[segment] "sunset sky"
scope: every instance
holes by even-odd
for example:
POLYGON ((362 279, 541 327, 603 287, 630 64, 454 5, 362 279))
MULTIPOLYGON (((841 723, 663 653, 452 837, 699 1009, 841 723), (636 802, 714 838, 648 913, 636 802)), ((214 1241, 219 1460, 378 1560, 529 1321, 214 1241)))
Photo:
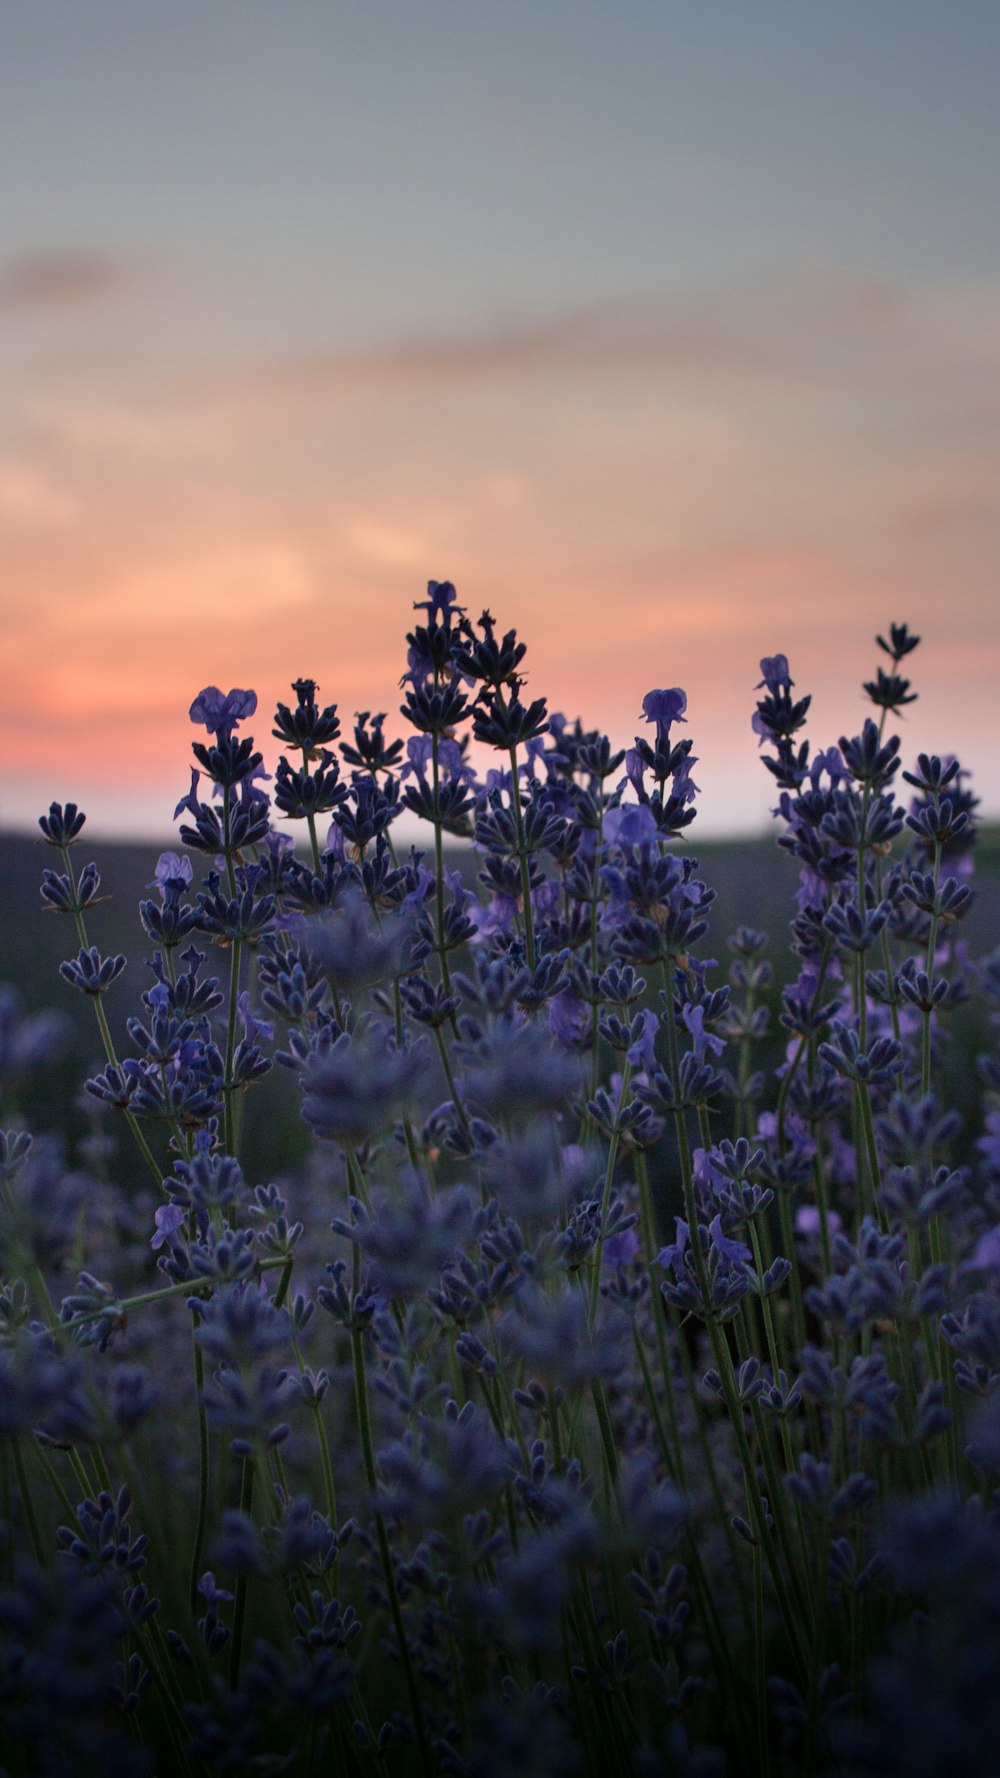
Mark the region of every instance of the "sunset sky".
POLYGON ((905 618, 925 639, 911 666, 920 700, 904 724, 904 753, 956 751, 972 768, 987 813, 1000 816, 1000 9, 988 0, 301 0, 36 0, 4 6, 0 28, 0 669, 0 826, 27 828, 53 798, 81 803, 95 833, 164 837, 188 778, 189 702, 204 684, 256 687, 265 718, 296 676, 311 675, 343 711, 397 709, 404 633, 428 577, 453 579, 474 616, 485 606, 528 641, 529 692, 629 742, 647 689, 684 685, 706 833, 759 830, 773 799, 749 726, 761 655, 787 652, 799 692, 813 692, 817 746, 861 725, 877 630, 905 618))

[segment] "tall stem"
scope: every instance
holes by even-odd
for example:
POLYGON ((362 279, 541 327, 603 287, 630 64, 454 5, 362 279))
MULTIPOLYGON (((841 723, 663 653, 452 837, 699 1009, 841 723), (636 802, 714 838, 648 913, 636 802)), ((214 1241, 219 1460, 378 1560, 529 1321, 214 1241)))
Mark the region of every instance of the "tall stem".
POLYGON ((210 1482, 210 1453, 207 1417, 204 1402, 204 1361, 200 1345, 194 1338, 194 1369, 199 1433, 199 1495, 190 1571, 190 1598, 193 1609, 197 1602, 197 1587, 201 1571, 201 1562, 208 1517, 210 1482))
MULTIPOLYGON (((310 840, 310 845, 314 869, 318 876, 321 872, 321 858, 316 827, 315 817, 312 811, 308 811, 306 819, 310 840)), ((304 745, 301 749, 303 767, 304 771, 308 771, 310 756, 309 748, 304 745)))
POLYGON ((235 1135, 233 1066, 235 1053, 241 952, 242 947, 240 939, 234 939, 231 950, 231 970, 226 1045, 225 1070, 223 1085, 224 1105, 224 1134, 226 1153, 235 1156, 235 1135))
POLYGON ((509 750, 511 773, 511 800, 517 836, 522 892, 524 927, 527 960, 529 968, 534 969, 536 960, 529 862, 526 850, 516 751, 516 746, 512 745, 509 750))
MULTIPOLYGON (((931 915, 925 966, 930 991, 933 986, 933 978, 939 919, 937 908, 942 847, 940 840, 935 843, 933 878, 934 888, 934 908, 931 915)), ((921 1049, 921 1095, 925 1097, 930 1093, 931 1073, 931 1043, 933 1012, 929 1006, 924 1014, 921 1049)))
MULTIPOLYGON (((230 1688, 235 1691, 238 1686, 246 1608, 247 1588, 247 1574, 241 1571, 237 1577, 229 1669, 230 1688)), ((240 1502, 240 1511, 248 1515, 252 1512, 255 1467, 253 1456, 248 1454, 243 1456, 242 1463, 240 1502)))
MULTIPOLYGON (((432 735, 432 778, 434 801, 434 828, 437 944, 442 984, 447 995, 451 993, 451 982, 445 938, 443 831, 440 818, 440 797, 439 735, 435 729, 432 735)), ((451 1023, 455 1029, 455 1022, 453 1014, 451 1023)))
POLYGON ((376 1505, 377 1476, 368 1397, 362 1331, 352 1326, 351 1337, 356 1408, 365 1474, 375 1510, 375 1524, 384 1576, 402 1665, 411 1707, 421 1763, 425 1778, 429 1778, 433 1769, 416 1678, 403 1620, 391 1551, 383 1517, 376 1505))
MULTIPOLYGON (((593 1330, 600 1284, 600 1273, 605 1237, 605 1228, 621 1134, 616 1127, 611 1134, 600 1208, 600 1229, 596 1246, 588 1299, 588 1327, 593 1330)), ((631 1065, 626 1057, 623 1067, 616 1111, 616 1123, 620 1115, 627 1095, 631 1073, 631 1065)))

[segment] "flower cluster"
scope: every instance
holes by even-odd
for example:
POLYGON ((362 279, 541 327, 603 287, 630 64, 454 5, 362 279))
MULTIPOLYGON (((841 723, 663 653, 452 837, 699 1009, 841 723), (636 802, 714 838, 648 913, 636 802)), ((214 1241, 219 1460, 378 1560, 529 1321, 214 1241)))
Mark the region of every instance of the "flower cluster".
POLYGON ((388 1774, 546 1775, 984 1773, 994 1768, 1000 1681, 1000 1058, 982 1056, 983 1128, 970 1134, 945 1099, 951 1025, 977 990, 1000 1025, 1000 953, 973 966, 958 932, 971 903, 976 800, 957 760, 922 753, 908 766, 887 721, 916 697, 900 670, 919 640, 892 624, 861 731, 815 751, 785 655, 764 658, 753 728, 775 786, 781 846, 799 866, 788 975, 773 972, 766 934, 742 925, 729 938, 727 971, 705 954, 715 896, 685 847, 698 793, 683 690, 648 690, 628 751, 529 695, 523 641, 465 613, 450 582, 431 582, 408 637, 398 739, 385 712, 342 719, 307 677, 275 708, 273 776, 245 727, 258 713, 254 691, 205 687, 191 703, 195 766, 178 808, 179 850, 162 853, 138 915, 150 951, 146 986, 117 1046, 103 1001, 123 991, 127 960, 91 942, 100 874, 73 861, 85 817, 55 802, 39 825, 60 860, 42 876, 43 902, 75 931, 63 981, 92 1003, 105 1061, 85 1084, 97 1116, 120 1122, 136 1164, 126 1189, 111 1187, 22 1126, 12 1096, 23 1073, 46 1064, 60 1031, 0 993, 0 1350, 0 1743, 25 1772, 388 1774), (243 1108, 263 1080, 289 1156, 279 1178, 263 1178, 243 1108), (427 851, 397 844, 403 812, 426 823, 427 851))

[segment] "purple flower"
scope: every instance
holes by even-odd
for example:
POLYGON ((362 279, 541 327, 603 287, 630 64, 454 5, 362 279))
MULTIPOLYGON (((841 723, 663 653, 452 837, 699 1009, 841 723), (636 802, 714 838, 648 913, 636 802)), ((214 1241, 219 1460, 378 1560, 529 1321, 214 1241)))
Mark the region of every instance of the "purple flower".
MULTIPOLYGON (((538 776, 538 765, 546 763, 547 758, 552 759, 556 758, 556 750, 552 748, 547 755, 545 745, 545 735, 541 734, 530 738, 525 745, 525 762, 519 769, 522 776, 527 780, 536 780, 538 776)), ((550 730, 553 724, 550 717, 550 730)))
POLYGON ((196 822, 201 814, 201 808, 196 795, 200 774, 197 768, 191 767, 191 783, 189 791, 178 803, 174 810, 173 819, 177 819, 180 814, 186 810, 196 822))
POLYGON ((234 1601, 234 1594, 216 1586, 214 1572, 208 1571, 199 1578, 196 1591, 210 1604, 227 1603, 234 1601))
POLYGON ((69 803, 64 806, 52 801, 47 816, 40 817, 38 823, 46 839, 49 843, 59 847, 68 846, 76 840, 86 820, 86 816, 79 811, 76 803, 69 803))
POLYGON ((773 694, 788 690, 794 683, 790 676, 787 657, 783 654, 777 654, 772 657, 764 657, 759 663, 763 678, 754 689, 765 687, 773 694))
POLYGON ((406 748, 408 764, 402 768, 400 775, 402 779, 415 773, 422 783, 426 780, 427 771, 432 761, 434 748, 433 737, 428 734, 418 734, 407 741, 406 748))
POLYGON ((661 1249, 657 1256, 657 1263, 674 1271, 675 1275, 679 1276, 683 1268, 683 1259, 689 1243, 690 1232, 688 1223, 679 1217, 675 1217, 676 1241, 661 1249))
POLYGON ((654 843, 659 835, 654 816, 645 804, 628 804, 608 811, 604 824, 604 835, 607 844, 623 848, 654 843))
POLYGON ((238 995, 237 1004, 239 1015, 243 1024, 247 1043, 254 1043, 260 1035, 266 1040, 273 1040, 273 1026, 270 1022, 258 1019, 251 1013, 249 991, 245 990, 238 995))
POLYGON ((983 1154, 990 1169, 1000 1171, 1000 1111, 988 1112, 985 1121, 987 1134, 977 1140, 976 1147, 983 1154))
POLYGON ((346 843, 344 834, 336 823, 331 823, 326 835, 323 848, 324 857, 330 857, 342 866, 346 861, 346 843))
MULTIPOLYGON (((159 855, 153 880, 147 887, 157 887, 163 897, 170 887, 182 889, 191 883, 193 875, 192 867, 190 859, 167 850, 159 855)), ((184 799, 175 812, 175 817, 181 808, 189 806, 189 799, 184 799)), ((193 778, 196 782, 199 774, 193 770, 193 778)))
POLYGON ((562 1043, 571 1049, 587 1042, 591 1031, 591 1012, 586 1003, 571 988, 565 988, 551 998, 549 1005, 549 1022, 552 1033, 562 1043))
POLYGON ((736 1265, 749 1262, 752 1258, 751 1249, 744 1244, 727 1237, 722 1228, 721 1215, 717 1214, 709 1225, 709 1233, 712 1243, 723 1262, 730 1265, 736 1265))
POLYGON ((533 891, 532 898, 534 907, 539 918, 545 920, 552 919, 555 915, 562 895, 561 884, 555 879, 548 879, 537 886, 533 891))
MULTIPOLYGON (((434 877, 423 865, 418 864, 415 869, 413 886, 399 903, 400 913, 414 919, 418 917, 434 888, 434 877)), ((453 878, 460 880, 458 872, 450 873, 446 871, 444 876, 452 887, 455 904, 460 910, 464 903, 454 891, 453 878)))
POLYGON ((560 1150, 563 1179, 571 1196, 577 1198, 583 1195, 586 1187, 591 1182, 593 1171, 591 1163, 592 1158, 584 1147, 576 1143, 569 1143, 562 1146, 560 1150))
POLYGON ((719 1055, 725 1048, 725 1040, 704 1030, 705 1007, 700 1004, 685 1004, 681 1013, 682 1022, 693 1038, 692 1047, 697 1061, 703 1061, 708 1050, 719 1055))
POLYGON ((644 783, 645 764, 638 748, 627 749, 625 757, 625 778, 618 787, 621 791, 627 782, 631 784, 640 803, 646 803, 649 799, 644 783))
POLYGON ((829 899, 829 882, 806 866, 800 870, 800 885, 795 894, 796 907, 800 915, 812 910, 822 915, 826 910, 829 899))
MULTIPOLYGON (((446 737, 440 737, 438 741, 438 761, 439 773, 442 783, 467 782, 474 778, 474 772, 464 759, 460 745, 446 737)), ((401 768, 400 781, 415 775, 421 785, 426 785, 428 773, 433 761, 434 741, 431 734, 422 733, 409 739, 406 745, 408 763, 401 768)))
POLYGON ((512 936, 517 908, 516 900, 512 896, 497 894, 492 897, 485 907, 477 903, 470 909, 469 917, 476 930, 471 936, 471 942, 481 942, 497 935, 508 937, 512 936))
POLYGON ((505 1024, 496 1026, 490 1042, 481 1044, 473 1067, 464 1075, 467 1096, 478 1110, 514 1121, 526 1121, 543 1112, 560 1108, 570 1099, 580 1084, 580 1069, 577 1061, 554 1046, 538 1026, 505 1024))
POLYGON ((641 1070, 649 1074, 654 1074, 658 1066, 655 1050, 655 1040, 659 1027, 659 1018, 648 1008, 642 1011, 643 1030, 641 1035, 627 1052, 627 1058, 633 1070, 641 1070))
POLYGON ((837 745, 831 745, 828 749, 817 752, 813 759, 808 772, 809 781, 813 789, 818 789, 821 776, 825 772, 828 777, 832 788, 837 788, 847 774, 843 758, 837 745))
POLYGON ((204 726, 218 737, 229 737, 239 722, 255 713, 257 706, 257 695, 253 690, 232 689, 225 696, 216 686, 208 686, 201 691, 190 706, 189 715, 191 722, 204 726))
POLYGON ((693 802, 700 789, 690 776, 692 768, 697 761, 693 755, 689 755, 677 766, 672 779, 672 796, 676 802, 685 805, 693 802))
POLYGON ((184 1222, 185 1212, 179 1205, 168 1203, 157 1208, 154 1215, 154 1220, 156 1231, 150 1242, 151 1248, 155 1251, 160 1248, 171 1244, 173 1236, 184 1222))
POLYGON ((973 1254, 964 1262, 961 1269, 1000 1272, 1000 1224, 985 1233, 980 1239, 973 1254))
POLYGON ((318 1136, 356 1146, 378 1137, 398 1110, 413 1101, 424 1065, 424 1053, 416 1048, 399 1050, 383 1035, 373 1030, 364 1035, 342 1034, 329 1048, 313 1050, 302 1069, 303 1118, 318 1136))
POLYGON ((634 1228, 630 1228, 610 1236, 604 1242, 601 1258, 602 1264, 617 1268, 629 1265, 635 1258, 640 1246, 639 1238, 634 1228))
POLYGON ((370 1210, 351 1198, 351 1220, 336 1216, 330 1224, 335 1233, 356 1244, 372 1269, 372 1286, 384 1296, 406 1295, 436 1286, 445 1267, 459 1259, 473 1216, 467 1192, 461 1185, 430 1196, 424 1182, 416 1174, 400 1182, 402 1190, 376 1192, 370 1210))
POLYGON ((675 721, 686 721, 685 713, 687 705, 686 693, 680 688, 674 688, 649 691, 643 699, 642 714, 646 721, 655 723, 657 730, 657 745, 663 745, 668 739, 671 726, 675 721))
MULTIPOLYGON (((806 1237, 818 1236, 821 1231, 822 1220, 819 1207, 810 1203, 799 1207, 795 1215, 795 1229, 806 1237)), ((841 1228, 841 1218, 836 1211, 830 1210, 827 1214, 827 1225, 830 1233, 836 1233, 841 1228)))
POLYGON ((459 613, 463 608, 457 608, 457 590, 452 582, 429 579, 427 583, 427 599, 415 602, 412 609, 426 611, 429 622, 434 623, 439 616, 449 624, 452 612, 459 613))

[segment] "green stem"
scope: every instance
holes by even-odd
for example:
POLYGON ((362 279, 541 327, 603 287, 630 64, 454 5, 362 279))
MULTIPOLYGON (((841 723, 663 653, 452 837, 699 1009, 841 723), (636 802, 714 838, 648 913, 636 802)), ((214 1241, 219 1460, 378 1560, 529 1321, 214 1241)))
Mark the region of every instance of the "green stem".
POLYGON ((511 800, 517 834, 522 893, 524 926, 527 962, 530 969, 535 970, 536 956, 531 896, 530 869, 528 857, 525 847, 525 838, 516 752, 516 746, 512 745, 509 750, 511 773, 511 800))
MULTIPOLYGON (((592 1333, 595 1321, 600 1282, 600 1273, 605 1237, 605 1225, 609 1206, 620 1139, 620 1132, 616 1127, 611 1134, 600 1208, 600 1230, 596 1246, 588 1295, 588 1328, 592 1333)), ((623 1066, 615 1117, 617 1123, 625 1103, 631 1076, 631 1065, 626 1057, 623 1066)))
POLYGON ((232 832, 232 793, 229 787, 223 789, 223 830, 224 834, 223 847, 226 867, 228 891, 231 899, 236 899, 237 887, 233 859, 232 832))
POLYGON ((292 1278, 294 1266, 294 1258, 292 1254, 288 1254, 285 1258, 274 1297, 274 1307, 278 1309, 284 1306, 292 1278))
POLYGON ((59 1477, 54 1465, 49 1458, 45 1446, 36 1438, 34 1449, 46 1474, 49 1484, 68 1516, 67 1523, 73 1525, 76 1517, 75 1508, 59 1477))
MULTIPOLYGON (((323 1416, 321 1402, 314 1399, 311 1405, 314 1416, 323 1470, 326 1503, 331 1529, 335 1532, 337 1528, 336 1494, 329 1441, 323 1416)), ((291 1335, 291 1343, 300 1371, 306 1370, 298 1337, 293 1327, 291 1335)))
POLYGON ((864 1173, 858 1156, 859 1207, 879 1220, 885 1227, 885 1214, 879 1204, 880 1168, 869 1093, 867 1089, 861 1082, 856 1082, 856 1098, 863 1134, 868 1171, 870 1175, 871 1195, 869 1203, 861 1204, 862 1190, 861 1183, 864 1173))
POLYGON ((596 1411, 604 1459, 606 1505, 610 1512, 610 1490, 619 1473, 619 1458, 605 1392, 603 1385, 599 1379, 595 1378, 592 1383, 592 1393, 596 1411))
MULTIPOLYGON (((309 810, 306 816, 314 869, 317 875, 321 875, 322 867, 314 813, 309 810)), ((301 747, 303 769, 308 772, 310 760, 310 752, 307 746, 301 747)))
MULTIPOLYGON (((750 1218, 748 1223, 755 1263, 755 1267, 759 1288, 759 1295, 773 1380, 777 1386, 781 1366, 774 1328, 770 1299, 764 1294, 763 1285, 765 1268, 761 1248, 760 1238, 755 1218, 750 1218)), ((790 1464, 790 1453, 786 1453, 790 1464)))
POLYGON ((12 1445, 15 1472, 22 1510, 28 1525, 30 1537, 36 1560, 40 1566, 45 1566, 45 1547, 41 1534, 31 1489, 28 1482, 21 1439, 16 1438, 11 1441, 12 1445))
MULTIPOLYGON (((929 989, 933 987, 933 979, 939 920, 937 906, 942 846, 939 840, 935 843, 933 876, 934 888, 934 911, 932 911, 925 963, 929 989)), ((924 1015, 921 1049, 921 1093, 924 1098, 929 1094, 931 1081, 931 1041, 933 1012, 929 1006, 924 1015)))
POLYGON ((223 1085, 224 1107, 224 1136, 226 1153, 235 1156, 234 1097, 233 1066, 236 1044, 236 1035, 240 970, 242 944, 239 939, 234 939, 231 949, 231 963, 230 986, 226 1043, 225 1070, 223 1085))
MULTIPOLYGON (((809 1045, 809 1037, 801 1032, 795 1052, 781 1082, 776 1109, 778 1147, 781 1154, 785 1152, 785 1120, 790 1089, 801 1060, 809 1045)), ((818 1006, 833 946, 828 943, 821 956, 818 968, 817 979, 810 1005, 810 1024, 818 1006)))
MULTIPOLYGON (((187 1279, 161 1288, 154 1291, 118 1300, 115 1307, 126 1313, 184 1293, 196 1295, 208 1288, 206 1282, 196 1279, 187 1279)), ((67 1324, 72 1330, 81 1327, 101 1318, 106 1311, 98 1309, 73 1318, 72 1322, 67 1324)), ((286 1264, 285 1256, 273 1256, 258 1262, 258 1271, 271 1270, 286 1264)))
MULTIPOLYGON (((592 883, 590 901, 590 967, 592 975, 597 978, 599 969, 599 944, 598 911, 600 904, 600 882, 598 868, 603 842, 604 800, 603 789, 599 799, 597 835, 592 868, 592 883)), ((595 998, 592 1009, 592 1043, 593 1065, 591 1097, 595 1096, 600 1084, 600 1049, 599 1028, 601 1007, 599 1000, 595 998)))
MULTIPOLYGON (((893 987, 894 975, 888 928, 884 925, 880 936, 880 946, 883 966, 887 984, 891 991, 890 1008, 894 1039, 900 1042, 900 1031, 899 1008, 893 987)), ((876 852, 875 862, 876 880, 876 892, 880 903, 883 898, 883 860, 876 852)))
POLYGON ((200 1345, 194 1337, 193 1344, 196 1400, 199 1435, 199 1496, 191 1563, 189 1592, 193 1610, 197 1603, 197 1586, 200 1578, 202 1553, 207 1526, 210 1488, 210 1452, 207 1416, 204 1401, 204 1362, 200 1345))
POLYGON ((786 1257, 793 1263, 789 1281, 794 1349, 796 1353, 801 1351, 806 1342, 805 1309, 801 1268, 795 1262, 795 1248, 791 1209, 790 1192, 780 1188, 777 1193, 780 1231, 786 1257))
MULTIPOLYGON (((710 1280, 698 1233, 698 1215, 688 1138, 682 1110, 678 1107, 674 1113, 680 1159, 685 1208, 690 1230, 690 1248, 712 1348, 748 1489, 752 1528, 766 1555, 779 1608, 792 1649, 802 1649, 801 1633, 754 1480, 754 1468, 747 1438, 728 1340, 711 1307, 710 1280)), ((677 1034, 672 992, 666 995, 668 1043, 673 1075, 676 1081, 677 1034)), ((780 1506, 775 1500, 776 1521, 780 1506)))
MULTIPOLYGON (((767 1748, 767 1652, 764 1609, 763 1564, 759 1543, 754 1543, 752 1555, 754 1605, 754 1662, 756 1705, 755 1722, 759 1771, 762 1778, 767 1778, 769 1767, 767 1748)), ((749 1481, 747 1491, 747 1506, 751 1507, 749 1481)))
POLYGON ((426 1778, 430 1778, 433 1769, 417 1682, 402 1615, 391 1552, 383 1516, 376 1503, 377 1477, 367 1389, 362 1332, 357 1328, 352 1328, 351 1337, 356 1407, 365 1473, 375 1515, 376 1533, 397 1641, 413 1718, 421 1765, 426 1778))
MULTIPOLYGON (((246 1610, 248 1580, 245 1572, 240 1572, 237 1577, 229 1666, 229 1685, 233 1692, 238 1688, 246 1610)), ((240 1511, 248 1515, 252 1514, 255 1468, 253 1455, 244 1455, 242 1461, 240 1500, 240 1511)))
POLYGON ((344 1149, 346 1169, 352 1192, 370 1213, 371 1210, 371 1198, 364 1172, 359 1163, 356 1155, 349 1145, 345 1144, 344 1149))
MULTIPOLYGON (((437 944, 442 984, 447 995, 451 993, 451 980, 445 938, 443 831, 440 819, 439 789, 440 781, 439 754, 439 736, 436 730, 432 733, 432 778, 434 802, 434 837, 435 859, 437 944)), ((453 1031, 457 1031, 454 1012, 451 1018, 453 1031)))
POLYGON ((467 1114, 456 1084, 450 1056, 441 1025, 436 1025, 435 1036, 442 1066, 451 1099, 464 1136, 468 1139, 470 1135, 470 1127, 467 1114))

